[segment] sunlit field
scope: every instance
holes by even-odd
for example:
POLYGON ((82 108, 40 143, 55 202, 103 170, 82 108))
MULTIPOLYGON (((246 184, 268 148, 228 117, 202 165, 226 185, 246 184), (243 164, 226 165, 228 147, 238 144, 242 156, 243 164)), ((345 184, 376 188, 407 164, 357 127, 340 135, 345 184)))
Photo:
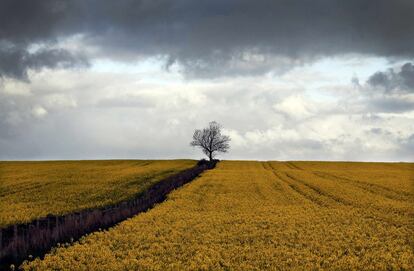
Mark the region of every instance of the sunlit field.
MULTIPOLYGON (((23 265, 24 270, 267 270, 414 270, 414 258, 413 250, 414 240, 414 164, 307 162, 249 162, 225 161, 218 164, 217 168, 206 172, 199 178, 170 194, 168 200, 145 213, 136 216, 107 231, 96 232, 73 244, 57 248, 43 260, 38 259, 23 265)), ((86 204, 92 200, 83 195, 75 195, 86 204)), ((115 176, 123 171, 118 163, 118 172, 106 173, 115 176)))
POLYGON ((109 160, 107 161, 65 161, 31 162, 0 162, 0 227, 15 223, 28 222, 34 219, 51 214, 63 214, 84 209, 112 204, 131 197, 143 191, 152 184, 167 176, 195 165, 195 160, 167 160, 163 161, 137 160, 109 160))

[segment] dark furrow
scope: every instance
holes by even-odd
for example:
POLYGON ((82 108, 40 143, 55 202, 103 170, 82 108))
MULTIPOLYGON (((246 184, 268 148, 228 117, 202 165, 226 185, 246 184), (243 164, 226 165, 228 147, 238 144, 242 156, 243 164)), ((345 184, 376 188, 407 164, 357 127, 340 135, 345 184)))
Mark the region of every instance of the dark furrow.
MULTIPOLYGON (((322 207, 329 207, 329 205, 325 203, 324 202, 319 200, 318 198, 314 197, 307 193, 303 191, 296 185, 286 182, 287 185, 294 191, 303 197, 307 200, 308 200, 312 203, 322 207)), ((279 179, 283 179, 281 178, 279 177, 279 179)))
MULTIPOLYGON (((290 175, 286 172, 283 173, 287 176, 286 177, 306 187, 312 191, 320 196, 327 198, 333 201, 342 205, 348 205, 346 206, 353 205, 348 202, 340 198, 336 197, 321 190, 317 187, 306 183, 301 180, 290 175)), ((271 164, 268 165, 274 170, 274 171, 277 176, 284 181, 289 184, 292 184, 288 181, 283 179, 280 175, 276 173, 274 168, 273 168, 271 164)), ((296 184, 296 188, 300 188, 297 186, 296 184)))
MULTIPOLYGON (((391 206, 387 208, 382 207, 373 205, 363 206, 357 203, 352 203, 343 199, 327 193, 312 185, 305 183, 301 180, 291 175, 287 172, 283 172, 287 178, 300 184, 308 188, 313 191, 319 195, 338 203, 342 205, 351 206, 360 209, 363 214, 368 218, 377 219, 385 223, 393 225, 400 225, 402 222, 396 222, 405 218, 412 217, 412 213, 405 210, 396 209, 391 206), (394 217, 392 220, 388 216, 392 213, 394 217), (370 209, 370 211, 366 213, 366 209, 370 209), (396 219, 397 217, 402 219, 396 219)), ((329 207, 325 202, 321 202, 315 197, 305 192, 297 185, 290 182, 277 173, 269 162, 269 166, 273 169, 272 171, 275 175, 279 179, 285 183, 293 190, 297 193, 304 197, 308 200, 320 206, 329 207)))
POLYGON ((286 162, 286 163, 290 168, 298 170, 304 170, 292 162, 286 162))
POLYGON ((328 207, 329 205, 315 197, 307 193, 300 189, 298 185, 294 184, 293 184, 285 179, 275 171, 275 170, 270 163, 269 165, 271 169, 270 171, 274 174, 276 178, 284 183, 292 190, 297 194, 299 194, 299 195, 312 203, 322 207, 328 207))
POLYGON ((17 186, 13 187, 13 189, 8 188, 2 189, 2 191, 0 193, 0 198, 3 197, 4 197, 18 193, 20 193, 22 190, 27 191, 33 190, 37 189, 41 187, 50 185, 50 182, 46 182, 48 183, 37 184, 33 185, 34 184, 24 183, 17 186))
MULTIPOLYGON (((286 193, 286 187, 282 184, 289 185, 287 184, 281 180, 277 180, 275 181, 272 177, 272 183, 271 183, 274 190, 275 190, 288 202, 290 202, 295 203, 297 200, 297 198, 294 199, 286 193)), ((278 177, 271 167, 269 162, 263 162, 261 163, 266 172, 269 172, 277 177, 278 177)), ((296 196, 296 195, 291 193, 288 191, 289 194, 292 195, 296 196)), ((292 188, 291 188, 292 190, 294 189, 292 188)))
MULTIPOLYGON (((404 210, 390 206, 386 207, 373 205, 374 204, 362 206, 361 204, 350 204, 355 206, 356 207, 361 208, 363 213, 370 214, 367 212, 365 212, 365 209, 370 209, 372 213, 375 209, 376 215, 377 213, 376 217, 380 217, 379 213, 380 214, 384 215, 385 214, 389 215, 391 214, 395 216, 402 217, 408 217, 412 216, 405 210, 404 210)), ((352 180, 346 179, 350 181, 352 180)), ((329 180, 333 181, 330 179, 329 179, 329 180)), ((374 193, 374 194, 378 195, 375 193, 374 193)), ((380 219, 383 220, 385 219, 380 219)))
POLYGON ((283 179, 276 171, 276 170, 272 165, 270 162, 264 162, 262 164, 264 168, 272 173, 276 178, 278 180, 288 186, 294 193, 299 194, 300 198, 304 197, 307 201, 311 201, 310 202, 320 206, 321 205, 319 202, 315 201, 305 193, 296 186, 283 179))
POLYGON ((356 186, 371 193, 385 197, 389 199, 401 201, 406 201, 410 200, 410 194, 402 191, 398 192, 389 188, 384 187, 379 185, 368 183, 361 181, 355 180, 330 173, 324 172, 316 171, 312 173, 320 177, 325 179, 332 180, 331 178, 349 183, 351 183, 356 186))
POLYGON ((330 199, 335 201, 335 202, 348 206, 354 205, 352 203, 348 201, 341 198, 337 197, 322 190, 318 187, 307 183, 293 176, 288 173, 285 173, 287 177, 295 181, 300 183, 305 186, 314 191, 318 194, 325 197, 330 198, 330 199))
POLYGON ((270 167, 270 162, 261 162, 262 167, 266 170, 272 170, 271 165, 270 167))

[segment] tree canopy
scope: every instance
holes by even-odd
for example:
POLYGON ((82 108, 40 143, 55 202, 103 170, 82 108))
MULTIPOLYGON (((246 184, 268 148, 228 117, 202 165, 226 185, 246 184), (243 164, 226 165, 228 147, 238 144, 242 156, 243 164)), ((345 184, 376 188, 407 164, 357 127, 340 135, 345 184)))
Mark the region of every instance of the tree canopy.
POLYGON ((213 160, 218 151, 224 153, 228 151, 230 147, 229 143, 230 141, 230 137, 226 135, 221 135, 221 128, 222 128, 220 124, 214 121, 209 123, 209 126, 203 129, 196 129, 193 135, 193 139, 191 143, 190 142, 191 146, 198 147, 202 149, 203 153, 207 155, 210 161, 213 160))

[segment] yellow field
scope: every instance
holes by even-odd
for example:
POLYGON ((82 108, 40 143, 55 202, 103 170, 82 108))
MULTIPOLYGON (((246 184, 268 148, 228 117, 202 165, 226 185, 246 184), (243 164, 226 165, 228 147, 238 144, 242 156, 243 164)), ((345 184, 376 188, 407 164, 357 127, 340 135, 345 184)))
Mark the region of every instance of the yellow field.
POLYGON ((195 161, 189 160, 150 161, 140 160, 113 160, 111 161, 67 161, 33 162, 0 162, 0 227, 16 223, 27 222, 33 219, 51 214, 62 214, 83 209, 112 204, 128 198, 142 191, 152 184, 164 177, 195 165, 195 161))
POLYGON ((46 257, 23 265, 23 270, 232 270, 414 270, 414 256, 413 252, 414 238, 414 164, 343 163, 301 162, 290 163, 272 162, 248 162, 226 161, 218 164, 217 168, 204 173, 202 177, 173 192, 167 201, 147 212, 136 216, 107 231, 94 233, 67 247, 60 247, 46 257))

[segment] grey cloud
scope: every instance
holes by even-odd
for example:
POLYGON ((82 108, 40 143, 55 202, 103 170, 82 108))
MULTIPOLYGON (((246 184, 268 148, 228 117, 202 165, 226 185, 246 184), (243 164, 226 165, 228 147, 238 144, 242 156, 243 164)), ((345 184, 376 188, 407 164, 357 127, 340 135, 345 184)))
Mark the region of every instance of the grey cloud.
POLYGON ((14 44, 25 45, 46 40, 52 40, 58 38, 62 32, 67 15, 69 1, 59 0, 45 0, 41 1, 19 0, 2 0, 0 3, 0 40, 4 40, 12 42, 14 44))
POLYGON ((376 113, 402 113, 409 112, 414 110, 414 65, 410 62, 408 62, 396 68, 390 68, 383 71, 378 71, 369 76, 364 84, 359 84, 359 80, 355 76, 351 81, 352 85, 359 90, 359 99, 351 99, 349 105, 351 107, 357 108, 359 113, 365 112, 376 113))
POLYGON ((130 108, 128 107, 135 108, 149 108, 155 105, 157 100, 148 98, 148 97, 126 95, 124 96, 108 98, 104 98, 98 101, 97 104, 98 107, 109 108, 123 108, 121 107, 130 108))
POLYGON ((384 87, 384 88, 388 90, 394 88, 394 82, 395 74, 393 70, 392 69, 387 72, 389 73, 383 72, 377 72, 370 76, 368 80, 367 81, 368 84, 375 87, 378 86, 384 87))
POLYGON ((0 139, 12 139, 16 137, 24 128, 24 124, 29 120, 34 119, 30 116, 30 112, 32 105, 26 97, 11 97, 0 92, 0 139))
POLYGON ((73 20, 66 17, 68 3, 62 0, 29 1, 19 0, 6 0, 0 2, 0 77, 6 77, 25 80, 28 80, 27 73, 29 69, 53 68, 60 67, 66 68, 80 65, 81 66, 87 65, 87 59, 83 56, 75 54, 63 49, 48 48, 56 42, 58 38, 67 34, 66 27, 64 21, 73 20), (35 51, 31 51, 31 46, 42 44, 44 48, 35 51))
MULTIPOLYGON (((408 136, 408 137, 400 139, 399 142, 399 154, 398 152, 399 157, 411 157, 411 159, 412 159, 414 151, 414 134, 412 134, 408 136)), ((401 158, 400 161, 402 160, 401 158)))
POLYGON ((401 71, 399 72, 399 76, 400 76, 402 80, 404 85, 408 87, 411 91, 414 91, 414 67, 412 63, 406 63, 401 67, 401 71))
POLYGON ((368 130, 366 130, 368 137, 373 135, 377 136, 392 137, 393 137, 393 133, 386 129, 382 128, 375 127, 368 130))
POLYGON ((410 0, 365 0, 335 1, 319 0, 309 1, 289 0, 267 1, 204 1, 130 0, 108 1, 86 0, 67 1, 59 0, 36 1, 26 0, 4 0, 0 5, 0 40, 6 41, 26 51, 28 45, 38 42, 55 42, 59 39, 77 34, 83 34, 83 44, 96 47, 100 52, 100 57, 110 57, 125 60, 142 56, 166 56, 166 67, 170 67, 174 62, 181 66, 186 75, 203 77, 244 74, 258 74, 282 66, 297 65, 320 57, 351 53, 356 53, 398 58, 412 58, 414 54, 414 25, 412 18, 414 11, 414 2, 410 0))
POLYGON ((414 100, 408 100, 403 98, 405 97, 389 97, 385 96, 383 97, 373 98, 368 101, 366 110, 373 112, 383 112, 400 113, 414 110, 414 100))
POLYGON ((401 66, 400 71, 396 72, 392 67, 386 71, 379 71, 370 76, 367 81, 367 84, 373 87, 379 87, 384 89, 388 92, 397 91, 410 92, 414 92, 414 66, 410 61, 401 66))
POLYGON ((380 128, 371 128, 369 131, 370 133, 379 135, 384 133, 384 130, 380 128))
MULTIPOLYGON (((402 114, 407 112, 414 111, 414 100, 407 97, 403 95, 386 95, 382 94, 380 95, 376 95, 365 97, 362 96, 358 97, 354 97, 348 100, 341 100, 342 105, 338 105, 338 107, 334 110, 332 110, 332 113, 351 114, 366 114, 367 119, 373 121, 377 118, 379 113, 389 113, 402 114)), ((325 111, 322 113, 331 113, 326 111, 325 111)))
POLYGON ((44 68, 54 68, 58 67, 67 68, 77 66, 87 66, 88 62, 86 58, 61 49, 42 49, 33 53, 31 53, 24 49, 14 47, 10 48, 0 47, 0 77, 6 77, 25 80, 28 81, 28 75, 27 73, 29 69, 36 70, 44 68))

